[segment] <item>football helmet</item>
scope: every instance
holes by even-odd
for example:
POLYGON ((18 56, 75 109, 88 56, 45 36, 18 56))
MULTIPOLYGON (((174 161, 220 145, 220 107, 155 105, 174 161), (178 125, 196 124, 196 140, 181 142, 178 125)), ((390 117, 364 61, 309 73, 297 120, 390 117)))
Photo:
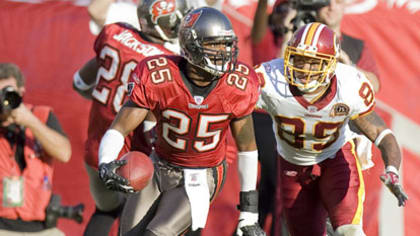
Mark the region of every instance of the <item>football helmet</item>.
POLYGON ((215 8, 205 7, 201 7, 190 12, 184 17, 179 30, 179 39, 181 50, 181 55, 185 58, 192 64, 212 74, 217 78, 224 74, 233 70, 238 56, 237 37, 234 32, 231 22, 225 15, 215 8), (205 46, 211 44, 223 46, 223 50, 217 49, 212 49, 207 46, 205 46))
POLYGON ((137 11, 140 26, 142 31, 149 35, 159 38, 165 41, 172 42, 176 42, 179 25, 183 17, 188 11, 186 0, 143 0, 141 4, 138 6, 137 11))
POLYGON ((284 72, 286 80, 292 85, 297 87, 301 92, 310 92, 314 91, 320 86, 329 84, 331 79, 335 73, 336 63, 340 48, 339 40, 334 32, 324 24, 314 22, 316 23, 310 23, 303 26, 295 32, 291 40, 289 41, 284 54, 284 72))

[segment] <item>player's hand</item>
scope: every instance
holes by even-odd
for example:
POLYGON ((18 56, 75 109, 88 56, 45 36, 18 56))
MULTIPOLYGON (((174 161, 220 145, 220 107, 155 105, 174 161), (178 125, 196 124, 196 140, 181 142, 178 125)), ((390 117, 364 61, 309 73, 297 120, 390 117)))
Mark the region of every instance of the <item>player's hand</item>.
POLYGON ((258 213, 246 212, 240 212, 239 221, 237 228, 236 233, 237 236, 264 236, 266 235, 264 231, 261 228, 258 223, 258 213))
POLYGON ((126 193, 133 193, 135 192, 133 188, 129 185, 129 181, 123 177, 117 174, 116 173, 116 169, 126 164, 126 160, 116 160, 109 163, 103 163, 99 165, 99 176, 100 178, 105 184, 108 189, 116 191, 120 191, 126 193))
POLYGON ((401 184, 400 183, 399 179, 399 175, 393 171, 386 171, 386 173, 382 174, 380 177, 381 181, 387 186, 392 193, 398 200, 398 205, 401 206, 405 206, 406 201, 408 200, 408 196, 407 195, 403 189, 401 184))
POLYGON ((34 123, 36 123, 37 118, 36 117, 22 102, 18 107, 14 109, 7 113, 8 114, 6 119, 4 120, 2 124, 3 126, 7 126, 11 124, 15 124, 20 125, 27 127, 31 127, 34 123))

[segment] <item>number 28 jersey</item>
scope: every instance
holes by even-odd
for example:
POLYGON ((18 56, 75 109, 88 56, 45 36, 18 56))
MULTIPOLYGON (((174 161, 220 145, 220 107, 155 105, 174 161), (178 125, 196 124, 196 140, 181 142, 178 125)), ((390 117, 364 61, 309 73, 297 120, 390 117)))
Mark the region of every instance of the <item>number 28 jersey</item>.
POLYGON ((256 71, 260 78, 262 88, 261 95, 256 107, 264 109, 270 114, 273 120, 273 127, 277 142, 277 150, 280 156, 293 164, 302 165, 313 165, 334 156, 345 143, 354 137, 348 126, 349 121, 372 111, 375 105, 374 93, 371 85, 364 75, 353 67, 338 63, 329 88, 320 99, 311 104, 303 98, 296 87, 290 86, 284 77, 284 59, 276 59, 257 66, 256 71))
MULTIPOLYGON (((138 62, 147 56, 151 56, 163 54, 173 54, 161 45, 147 41, 142 37, 142 33, 131 26, 123 23, 117 23, 106 25, 96 39, 94 46, 96 57, 99 67, 96 79, 96 85, 92 93, 93 100, 90 110, 88 132, 88 138, 85 144, 86 153, 85 157, 85 161, 91 165, 97 167, 99 143, 102 137, 113 121, 116 114, 123 104, 127 96, 127 84, 130 77, 138 62)), ((140 137, 135 141, 142 146, 137 150, 147 152, 147 145, 144 138, 140 137)), ((130 149, 132 135, 127 135, 125 142, 125 152, 130 149)), ((121 151, 120 155, 124 154, 121 151)))
POLYGON ((221 163, 225 159, 227 143, 226 138, 229 127, 231 121, 248 115, 253 111, 259 95, 259 83, 255 72, 252 68, 242 63, 238 63, 234 72, 223 75, 206 96, 195 96, 186 85, 190 83, 179 68, 180 64, 187 63, 181 56, 155 56, 143 60, 137 67, 129 85, 130 99, 139 106, 151 110, 157 119, 157 132, 156 153, 162 158, 173 164, 186 167, 213 167, 221 163))

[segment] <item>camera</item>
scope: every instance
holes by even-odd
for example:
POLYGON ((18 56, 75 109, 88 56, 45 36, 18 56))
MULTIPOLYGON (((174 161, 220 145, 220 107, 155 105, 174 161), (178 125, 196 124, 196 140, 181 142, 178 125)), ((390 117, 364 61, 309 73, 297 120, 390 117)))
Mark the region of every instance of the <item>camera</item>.
POLYGON ((7 86, 0 90, 0 114, 3 114, 16 108, 20 105, 22 101, 22 97, 19 94, 14 88, 10 86, 7 86))
POLYGON ((61 205, 61 198, 59 195, 53 194, 50 200, 50 202, 47 208, 46 209, 46 218, 44 223, 45 223, 46 228, 51 228, 56 226, 58 218, 65 218, 73 220, 80 224, 83 220, 83 216, 84 204, 80 204, 73 206, 65 206, 61 205))
POLYGON ((293 21, 294 27, 293 31, 294 31, 305 24, 311 23, 316 21, 316 11, 323 7, 327 6, 330 4, 330 0, 291 0, 291 7, 297 10, 297 15, 293 21))

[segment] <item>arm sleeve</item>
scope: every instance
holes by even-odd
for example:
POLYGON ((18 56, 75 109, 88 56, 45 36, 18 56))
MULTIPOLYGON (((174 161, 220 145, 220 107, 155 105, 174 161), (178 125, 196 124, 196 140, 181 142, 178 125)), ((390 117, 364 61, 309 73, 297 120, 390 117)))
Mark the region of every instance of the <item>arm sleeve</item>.
POLYGON ((251 67, 249 76, 247 76, 248 80, 248 82, 247 86, 245 90, 240 92, 237 97, 238 102, 234 110, 234 114, 235 118, 240 118, 250 114, 254 110, 260 94, 260 87, 259 80, 256 73, 255 72, 251 67))
POLYGON ((99 54, 104 42, 106 42, 109 36, 110 35, 113 28, 113 25, 108 25, 104 26, 100 33, 95 40, 94 45, 94 51, 95 51, 97 56, 99 56, 99 54))
POLYGON ((48 117, 46 125, 50 128, 67 137, 66 133, 63 130, 57 118, 53 112, 51 111, 50 110, 48 117))
POLYGON ((149 72, 146 66, 144 60, 137 65, 137 66, 131 78, 130 77, 129 88, 129 96, 130 100, 140 107, 151 110, 154 106, 153 102, 151 102, 151 98, 152 90, 151 88, 146 88, 147 86, 147 79, 149 72))
POLYGON ((261 112, 267 109, 265 102, 263 98, 264 89, 266 85, 266 81, 264 67, 261 63, 261 65, 258 65, 255 69, 257 75, 260 88, 260 94, 255 107, 257 110, 257 111, 261 112))
POLYGON ((357 80, 353 83, 347 85, 352 86, 348 91, 353 91, 354 93, 348 95, 350 100, 352 100, 351 119, 354 119, 361 116, 365 115, 369 113, 374 110, 375 104, 375 95, 372 86, 364 74, 358 70, 356 74, 357 80))

